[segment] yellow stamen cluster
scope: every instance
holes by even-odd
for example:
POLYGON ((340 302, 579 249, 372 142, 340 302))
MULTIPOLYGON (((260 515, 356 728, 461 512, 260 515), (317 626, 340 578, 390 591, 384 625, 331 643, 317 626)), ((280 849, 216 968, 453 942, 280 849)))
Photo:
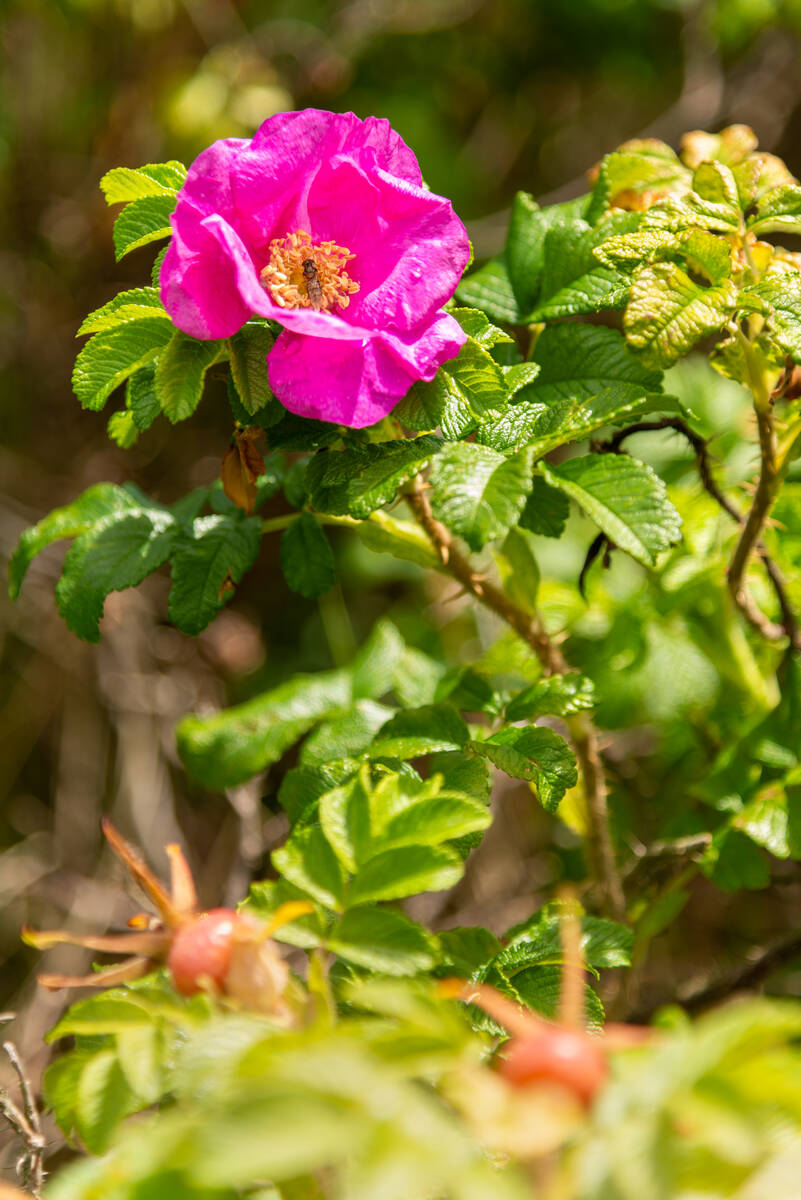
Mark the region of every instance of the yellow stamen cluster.
POLYGON ((346 308, 349 304, 351 295, 360 290, 360 285, 349 277, 345 269, 347 264, 355 255, 332 241, 314 243, 307 232, 300 230, 282 238, 273 239, 270 244, 270 260, 260 273, 260 281, 277 305, 287 308, 316 308, 322 311, 330 311, 333 307, 346 308), (314 272, 304 271, 304 263, 314 263, 314 272))

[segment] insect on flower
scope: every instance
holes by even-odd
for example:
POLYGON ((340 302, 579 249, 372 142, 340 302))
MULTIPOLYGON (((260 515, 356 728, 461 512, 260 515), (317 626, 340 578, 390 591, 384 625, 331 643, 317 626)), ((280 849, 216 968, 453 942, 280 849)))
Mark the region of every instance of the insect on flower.
POLYGON ((304 259, 302 266, 306 284, 306 290, 313 307, 319 311, 323 306, 323 294, 318 269, 313 259, 304 259))

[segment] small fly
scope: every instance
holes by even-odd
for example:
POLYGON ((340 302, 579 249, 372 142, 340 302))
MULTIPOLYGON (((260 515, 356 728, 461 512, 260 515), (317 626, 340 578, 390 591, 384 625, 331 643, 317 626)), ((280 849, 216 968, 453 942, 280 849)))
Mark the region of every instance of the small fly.
POLYGON ((317 311, 323 308, 323 293, 319 278, 318 269, 313 259, 307 259, 302 262, 302 267, 306 285, 307 294, 312 305, 317 311))

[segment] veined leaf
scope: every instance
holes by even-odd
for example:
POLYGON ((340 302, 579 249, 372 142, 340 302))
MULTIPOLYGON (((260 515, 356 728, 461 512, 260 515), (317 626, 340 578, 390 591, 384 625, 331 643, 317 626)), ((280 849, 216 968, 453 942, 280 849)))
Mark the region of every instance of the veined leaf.
POLYGON ((73 388, 83 407, 94 410, 102 409, 108 396, 131 375, 159 355, 175 333, 174 325, 165 317, 154 316, 127 322, 123 325, 101 331, 94 335, 78 355, 72 377, 73 388))
POLYGON ((593 313, 608 309, 623 308, 628 295, 629 279, 615 270, 600 264, 594 254, 595 248, 609 236, 631 232, 638 227, 641 219, 638 213, 622 213, 609 218, 594 229, 581 219, 557 224, 548 231, 545 238, 541 287, 536 306, 525 319, 531 322, 549 321, 564 316, 593 313))
POLYGON ((441 891, 451 887, 463 876, 464 864, 457 852, 445 846, 432 846, 414 843, 376 855, 362 867, 352 881, 348 893, 348 906, 354 906, 398 899, 428 891, 441 891))
POLYGON ((772 188, 760 197, 756 206, 756 213, 746 221, 749 232, 757 234, 775 233, 780 232, 798 235, 801 231, 801 184, 788 182, 772 188))
POLYGON ((636 209, 647 208, 655 195, 688 190, 692 174, 681 162, 671 147, 655 138, 631 140, 615 151, 605 156, 601 163, 597 181, 587 219, 594 224, 609 207, 636 209))
POLYGON ((35 525, 23 531, 9 564, 9 592, 12 599, 16 599, 27 571, 34 557, 52 542, 65 538, 74 538, 92 528, 98 521, 111 515, 137 508, 137 501, 126 489, 109 483, 93 485, 68 505, 55 509, 35 525))
POLYGON ((473 550, 479 550, 488 541, 504 535, 517 520, 524 506, 531 484, 531 454, 525 449, 508 458, 485 446, 471 443, 453 443, 445 447, 435 461, 431 475, 431 502, 435 515, 452 531, 463 538, 473 550))
POLYGON ((317 722, 349 708, 353 699, 350 673, 342 670, 299 676, 247 702, 208 717, 189 715, 182 720, 176 732, 179 753, 188 771, 208 788, 220 790, 242 783, 276 761, 317 722))
POLYGON ((624 318, 624 327, 629 344, 640 351, 645 366, 669 367, 706 335, 718 331, 725 325, 737 302, 737 290, 731 279, 713 287, 704 287, 696 283, 676 263, 658 263, 638 271, 632 283, 631 294, 624 318))
POLYGON ((508 721, 532 720, 545 715, 563 716, 594 707, 596 700, 593 682, 585 676, 577 674, 566 674, 548 677, 522 690, 506 705, 505 716, 508 721))
POLYGON ((147 430, 161 412, 161 406, 155 391, 155 368, 151 363, 137 371, 129 377, 126 387, 126 407, 131 413, 134 423, 140 432, 147 430))
POLYGON ((520 313, 529 313, 534 309, 540 290, 545 260, 545 241, 547 232, 557 226, 570 224, 583 217, 587 202, 586 196, 542 209, 527 192, 518 192, 513 205, 504 254, 510 280, 520 313))
POLYGON ((290 588, 301 596, 314 598, 327 592, 336 582, 337 577, 333 554, 325 533, 312 513, 304 512, 286 529, 282 537, 280 548, 280 560, 281 568, 290 588))
POLYGON ((612 391, 620 404, 631 404, 661 390, 662 371, 647 368, 629 349, 619 331, 599 326, 572 324, 559 324, 544 329, 535 346, 533 357, 540 367, 538 377, 523 390, 520 400, 536 401, 551 405, 559 401, 589 401, 600 393, 612 391))
POLYGON ((548 482, 563 491, 577 502, 613 543, 647 566, 655 565, 657 555, 680 538, 681 518, 668 498, 664 484, 649 466, 626 455, 604 455, 592 454, 570 459, 559 465, 541 463, 539 468, 548 482))
POLYGON ((163 412, 173 424, 190 417, 195 410, 202 396, 206 370, 223 355, 225 343, 213 340, 201 342, 177 330, 159 357, 155 372, 154 387, 163 412))
POLYGON ((519 526, 537 535, 549 537, 560 537, 564 529, 569 513, 569 501, 565 495, 545 482, 541 475, 534 473, 532 487, 519 520, 519 526))
POLYGON ((350 449, 315 456, 309 463, 306 475, 306 485, 312 507, 318 511, 364 518, 394 499, 400 486, 424 467, 439 450, 441 443, 439 438, 429 435, 419 438, 362 445, 350 449))
POLYGON ((462 303, 482 310, 493 320, 514 324, 519 323, 521 316, 519 312, 504 258, 500 257, 490 260, 477 270, 463 278, 456 291, 456 298, 462 303))
POLYGON ((81 325, 76 336, 92 334, 124 324, 129 321, 147 319, 158 315, 169 321, 168 315, 164 309, 156 288, 147 287, 128 290, 120 293, 104 305, 87 316, 81 325))
POLYGON ((172 587, 169 598, 169 615, 174 624, 185 633, 196 635, 206 627, 230 597, 231 585, 239 582, 244 574, 253 564, 258 554, 261 536, 261 520, 257 517, 248 517, 238 514, 200 516, 180 530, 171 553, 172 567, 172 587))
POLYGON ((86 1062, 78 1083, 75 1112, 76 1125, 81 1137, 90 1151, 95 1154, 101 1154, 107 1149, 116 1128, 124 1117, 144 1105, 133 1094, 126 1081, 114 1050, 109 1049, 99 1051, 86 1062))
POLYGON ((145 196, 127 203, 115 221, 113 231, 115 254, 118 261, 127 254, 134 250, 158 240, 171 236, 170 216, 175 207, 176 197, 171 191, 160 194, 145 196))
POLYGON ((476 308, 455 308, 449 311, 453 317, 458 321, 469 338, 486 349, 491 349, 496 345, 504 343, 514 344, 514 340, 510 334, 492 324, 484 312, 476 308))
POLYGON ((428 431, 441 427, 446 437, 453 439, 462 437, 472 430, 488 413, 505 408, 510 390, 501 367, 492 357, 488 350, 469 337, 457 357, 442 366, 432 381, 415 383, 407 394, 395 408, 394 415, 404 425, 413 430, 428 431))
POLYGON ((470 736, 467 727, 456 709, 449 704, 436 704, 402 711, 388 721, 380 730, 370 749, 372 757, 416 758, 433 752, 456 750, 464 746, 470 736))
POLYGON ((327 948, 345 960, 365 969, 391 975, 412 975, 433 969, 440 957, 434 937, 419 925, 395 910, 364 905, 348 911, 332 928, 326 940, 327 948))
MULTIPOLYGON (((266 326, 248 323, 228 340, 228 350, 233 378, 238 398, 248 415, 253 416, 275 399, 268 381, 267 355, 275 342, 274 335, 266 326)), ((275 413, 278 420, 284 414, 280 406, 275 413)))
POLYGON ((757 283, 750 286, 747 293, 742 293, 741 300, 748 301, 749 297, 755 297, 766 313, 766 323, 770 334, 782 349, 796 362, 801 363, 801 275, 795 272, 777 272, 766 275, 757 283))
POLYGON ((346 875, 337 857, 319 825, 308 825, 296 829, 284 846, 272 853, 272 862, 283 878, 327 908, 334 911, 342 911, 345 906, 344 900, 346 881, 346 875))
POLYGON ((175 195, 185 182, 187 172, 183 163, 174 160, 159 164, 147 164, 138 168, 117 167, 107 172, 100 181, 100 186, 109 205, 137 200, 147 196, 175 195))
POLYGON ((89 529, 79 535, 65 557, 62 575, 56 587, 56 595, 59 611, 73 632, 91 643, 99 640, 99 621, 102 616, 106 597, 110 592, 136 585, 166 560, 171 550, 176 529, 174 518, 167 510, 154 506, 149 508, 136 507, 101 518, 89 529))
POLYGON ((472 741, 468 744, 474 752, 488 759, 511 776, 529 781, 533 786, 540 801, 547 811, 555 811, 568 788, 575 786, 578 778, 574 756, 566 740, 547 727, 534 726, 523 728, 508 725, 484 741, 472 741))

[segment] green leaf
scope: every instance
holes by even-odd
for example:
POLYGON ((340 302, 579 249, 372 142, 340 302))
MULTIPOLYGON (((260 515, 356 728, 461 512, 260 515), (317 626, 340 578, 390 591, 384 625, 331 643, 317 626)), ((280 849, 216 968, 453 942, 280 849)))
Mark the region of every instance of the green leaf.
POLYGON ((717 286, 705 287, 695 282, 676 263, 658 263, 638 271, 632 283, 631 294, 624 318, 624 327, 629 343, 640 352, 645 366, 668 367, 690 350, 702 337, 719 330, 726 324, 737 302, 737 290, 731 279, 717 286))
POLYGON ((514 345, 514 338, 508 333, 491 323, 485 313, 475 308, 452 308, 450 313, 459 323, 468 337, 486 349, 491 349, 498 344, 507 344, 514 345))
MULTIPOLYGON (((249 416, 253 416, 274 400, 268 377, 267 355, 272 348, 276 337, 266 326, 248 323, 228 341, 228 350, 233 378, 238 398, 249 416)), ((281 409, 277 413, 277 420, 283 414, 281 409)))
POLYGON ((317 722, 349 708, 353 701, 350 674, 343 670, 296 676, 287 682, 242 704, 209 717, 189 715, 180 722, 176 733, 179 753, 189 773, 210 789, 221 790, 242 783, 276 761, 317 722))
POLYGON ((749 231, 760 235, 779 232, 797 235, 801 232, 801 186, 796 183, 786 183, 771 189, 761 196, 756 205, 756 213, 745 222, 749 231))
POLYGON ((540 290, 545 262, 545 241, 548 231, 560 225, 571 225, 582 217, 586 204, 586 196, 542 209, 527 192, 518 192, 514 202, 506 242, 505 257, 510 281, 520 313, 529 313, 534 309, 540 290))
POLYGON ((161 354, 156 365, 154 384, 156 393, 163 412, 173 424, 192 416, 202 396, 206 370, 222 356, 225 344, 220 341, 199 341, 178 330, 161 354))
POLYGON ((115 1130, 123 1118, 139 1106, 127 1083, 114 1051, 102 1050, 89 1059, 82 1072, 78 1083, 75 1114, 76 1126, 88 1149, 95 1154, 103 1154, 110 1143, 115 1130))
POLYGON ((766 322, 769 333, 783 350, 796 362, 801 363, 801 275, 796 272, 776 272, 764 276, 758 283, 751 285, 741 299, 747 301, 752 295, 766 312, 766 322))
POLYGON ((245 517, 239 513, 198 517, 179 531, 171 553, 172 569, 172 587, 169 598, 169 615, 172 622, 185 633, 197 635, 211 622, 230 597, 229 583, 238 583, 257 558, 261 540, 261 523, 259 517, 245 517))
POLYGON ((457 288, 456 297, 461 303, 483 310, 491 319, 514 324, 519 322, 520 316, 504 258, 491 259, 480 268, 463 279, 457 288))
POLYGON ((101 519, 136 507, 136 502, 126 489, 107 483, 100 483, 89 488, 68 505, 55 509, 35 525, 23 532, 9 562, 9 592, 12 599, 17 599, 23 581, 32 560, 47 546, 53 542, 65 538, 74 538, 90 529, 101 519))
POLYGON ((361 519, 394 500, 401 485, 425 467, 441 446, 441 439, 429 435, 413 439, 367 444, 337 452, 316 455, 309 463, 305 478, 311 505, 317 511, 341 515, 349 514, 361 519))
POLYGON ((344 769, 343 764, 328 762, 317 765, 306 764, 291 768, 285 775, 279 788, 277 798, 293 825, 304 816, 315 810, 320 797, 340 784, 354 772, 354 768, 344 769))
POLYGON ((116 1049, 119 1065, 129 1088, 143 1105, 152 1105, 160 1099, 164 1091, 162 1060, 164 1053, 163 1041, 158 1028, 151 1026, 128 1027, 116 1035, 116 1049))
POLYGON ((427 569, 439 569, 441 564, 425 534, 420 527, 409 522, 394 520, 390 523, 380 524, 374 519, 361 522, 355 529, 357 536, 366 548, 376 553, 386 553, 401 560, 410 562, 427 569))
POLYGON ((609 206, 622 207, 626 197, 650 193, 682 192, 690 188, 691 172, 684 167, 675 153, 666 143, 650 138, 630 141, 618 150, 605 156, 601 163, 598 181, 594 192, 588 220, 595 223, 609 206))
POLYGON ((458 355, 441 367, 432 381, 415 383, 393 411, 393 415, 404 425, 413 430, 428 431, 441 427, 446 438, 455 439, 467 435, 489 412, 505 407, 510 390, 502 369, 487 349, 469 337, 458 355))
POLYGON ((126 387, 126 405, 131 414, 137 428, 140 432, 148 429, 161 412, 161 406, 155 391, 155 367, 151 364, 142 368, 129 377, 126 387))
POLYGON ((549 483, 560 489, 577 502, 613 543, 647 566, 654 566, 658 554, 679 539, 681 534, 681 518, 668 498, 664 484, 649 466, 626 455, 604 455, 592 454, 567 460, 559 466, 540 464, 540 469, 549 483))
POLYGON ((436 964, 439 956, 434 938, 420 926, 402 914, 390 909, 365 906, 349 910, 333 927, 326 940, 327 949, 357 966, 384 974, 403 976, 431 970, 436 964))
POLYGON ((735 829, 725 828, 715 836, 701 864, 701 869, 717 886, 726 891, 735 892, 742 889, 755 890, 766 888, 770 882, 770 868, 765 855, 745 833, 735 829))
POLYGON ((307 598, 314 598, 327 592, 336 582, 337 577, 333 554, 327 538, 319 523, 311 513, 304 512, 287 528, 282 537, 280 547, 280 564, 288 585, 295 592, 307 598))
POLYGON ((136 585, 165 561, 170 553, 175 533, 175 521, 170 513, 160 508, 134 508, 102 518, 85 532, 79 535, 65 557, 62 576, 56 587, 56 596, 59 610, 73 632, 90 642, 97 642, 100 636, 99 621, 102 616, 106 597, 110 592, 136 585))
POLYGON ((113 239, 117 261, 130 252, 158 240, 171 236, 170 216, 175 207, 175 194, 167 192, 163 194, 146 196, 128 203, 116 219, 113 230, 113 239))
POLYGON ((628 297, 629 279, 614 269, 600 264, 594 254, 595 248, 610 236, 634 231, 642 219, 638 213, 623 213, 609 218, 596 228, 591 228, 586 221, 578 219, 558 223, 547 232, 544 245, 541 288, 536 307, 525 317, 528 322, 548 321, 567 316, 593 313, 608 309, 623 308, 628 297))
POLYGON ((463 875, 464 863, 456 852, 444 846, 431 846, 416 844, 402 846, 376 855, 363 866, 353 880, 348 893, 348 906, 354 906, 404 898, 421 892, 446 890, 455 884, 463 875))
POLYGON ((513 601, 525 610, 533 614, 536 610, 536 600, 540 582, 540 573, 531 536, 525 529, 512 527, 509 531, 496 558, 504 589, 513 601))
POLYGON ((415 758, 438 751, 447 751, 460 749, 467 743, 469 736, 468 728, 455 708, 449 704, 436 704, 403 711, 394 716, 382 727, 370 748, 371 757, 415 758))
POLYGON ((396 626, 387 619, 381 619, 375 624, 368 637, 356 655, 351 666, 353 674, 353 692, 355 697, 382 697, 393 688, 397 671, 405 653, 405 642, 396 626))
POLYGON ((107 172, 100 181, 100 186, 105 196, 107 204, 125 203, 149 196, 175 195, 185 182, 187 172, 183 163, 173 160, 159 164, 147 164, 139 168, 117 167, 107 172))
POLYGON ((552 406, 561 401, 588 403, 600 393, 614 392, 616 406, 633 405, 661 389, 662 371, 649 369, 630 351, 622 335, 616 330, 600 326, 561 324, 544 329, 534 348, 533 358, 541 367, 536 380, 525 388, 520 398, 552 406))
POLYGON ((353 758, 365 752, 373 740, 376 733, 392 714, 394 710, 370 700, 359 700, 350 711, 322 723, 308 736, 301 749, 299 760, 302 765, 323 765, 332 761, 353 758))
POLYGON ((72 378, 74 392, 84 408, 95 410, 102 409, 108 396, 131 375, 159 355, 175 333, 172 323, 166 318, 152 316, 145 319, 137 320, 95 334, 81 351, 76 360, 72 378))
POLYGON ((107 432, 110 439, 121 448, 127 449, 134 445, 140 436, 132 414, 129 410, 125 409, 114 413, 110 417, 107 424, 107 432))
POLYGON ((82 1048, 52 1060, 46 1068, 43 1078, 43 1092, 46 1103, 53 1111, 56 1121, 67 1138, 71 1138, 76 1125, 76 1111, 80 1079, 89 1060, 97 1052, 93 1049, 82 1048))
POLYGON ((115 988, 77 1002, 68 1009, 48 1034, 46 1040, 52 1042, 66 1036, 75 1035, 84 1037, 118 1033, 131 1028, 151 1028, 153 1024, 153 1015, 144 1004, 138 1002, 135 993, 115 988))
POLYGON ((593 682, 584 675, 568 674, 548 677, 522 690, 506 705, 505 718, 510 721, 533 720, 545 715, 564 716, 592 708, 597 703, 593 682))
POLYGON ((345 907, 344 899, 346 878, 345 872, 319 825, 308 825, 296 829, 284 846, 272 853, 272 864, 283 878, 327 908, 337 912, 345 907))
POLYGON ((470 443, 456 443, 446 446, 434 462, 431 475, 431 505, 436 516, 452 531, 463 538, 473 550, 479 550, 488 541, 504 535, 517 521, 522 510, 531 485, 531 454, 525 449, 507 459, 488 447, 470 443))
POLYGON ((118 327, 130 321, 149 319, 158 315, 169 321, 168 315, 164 309, 156 288, 146 287, 121 292, 110 301, 87 316, 82 323, 76 336, 87 335, 118 327))
POLYGON ((444 968, 449 972, 469 978, 478 970, 497 955, 502 949, 501 943, 495 935, 483 927, 459 927, 442 932, 438 935, 441 947, 444 968))
POLYGON ((569 501, 563 493, 547 484, 541 475, 534 473, 532 487, 519 520, 519 526, 537 535, 556 538, 562 535, 569 513, 569 501))
POLYGON ((468 744, 474 752, 488 759, 510 776, 526 780, 532 784, 541 803, 546 810, 552 812, 556 810, 566 790, 575 786, 578 779, 574 756, 565 739, 546 727, 519 728, 510 726, 500 730, 485 741, 472 741, 468 744))

